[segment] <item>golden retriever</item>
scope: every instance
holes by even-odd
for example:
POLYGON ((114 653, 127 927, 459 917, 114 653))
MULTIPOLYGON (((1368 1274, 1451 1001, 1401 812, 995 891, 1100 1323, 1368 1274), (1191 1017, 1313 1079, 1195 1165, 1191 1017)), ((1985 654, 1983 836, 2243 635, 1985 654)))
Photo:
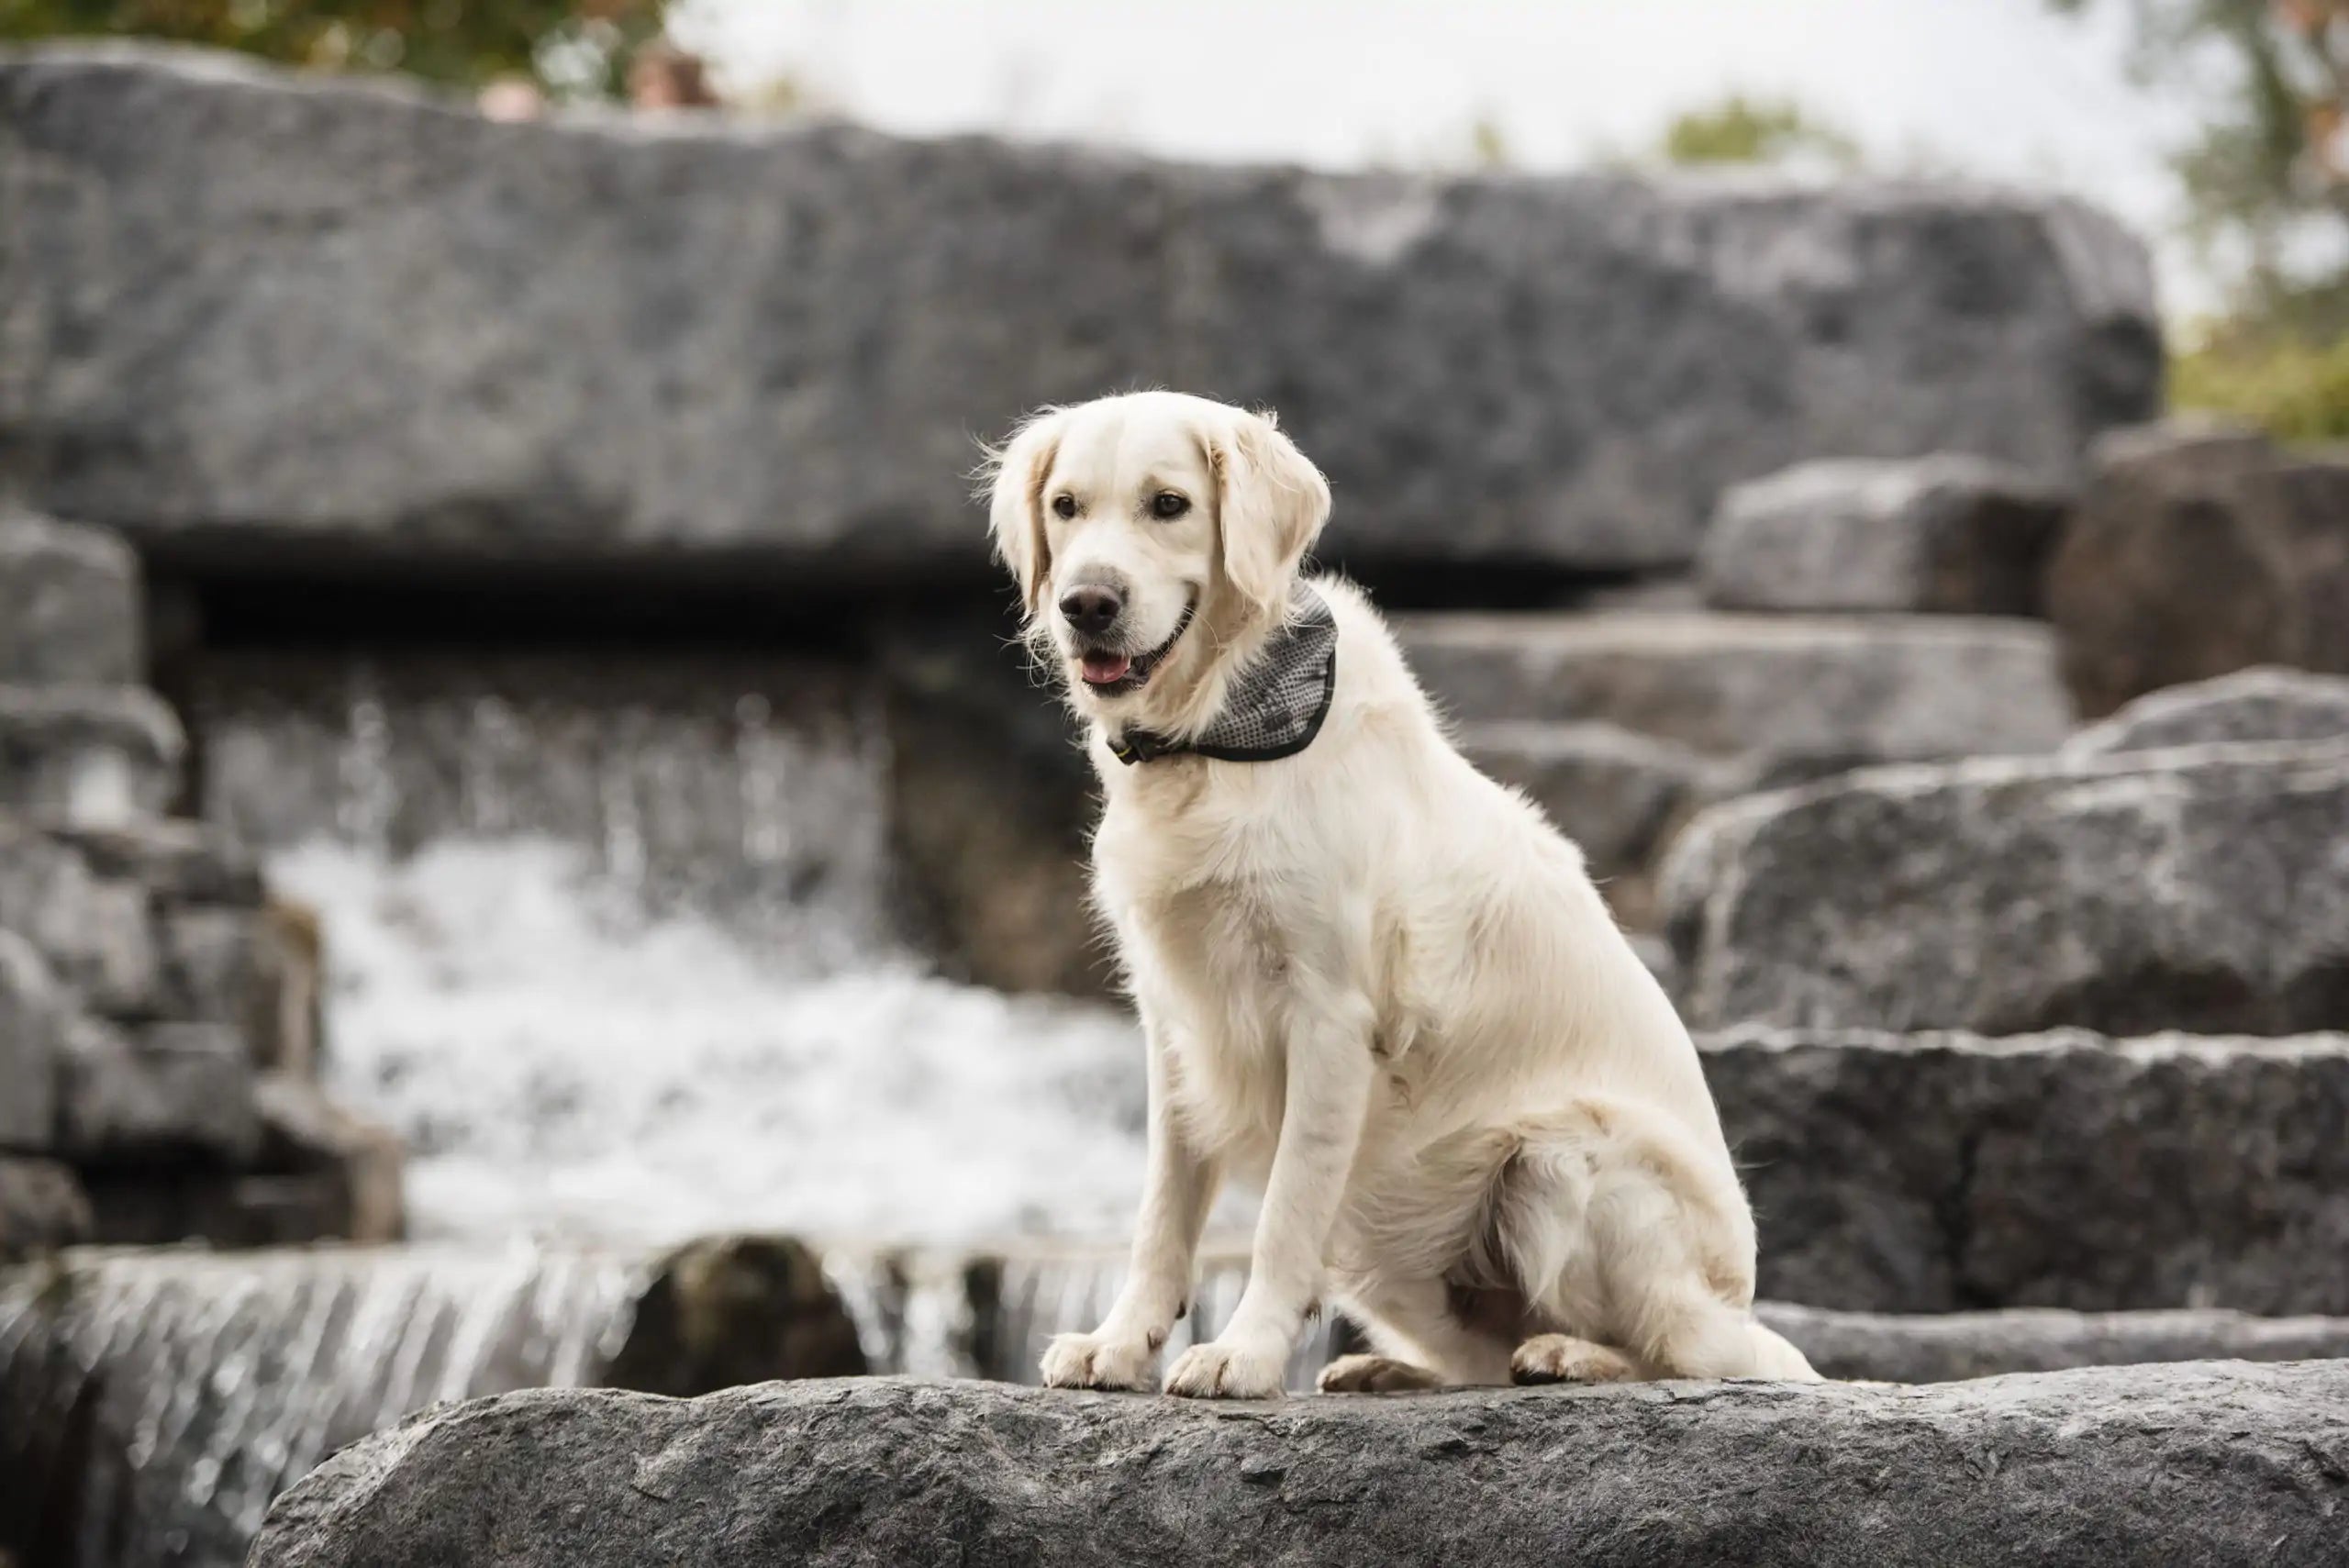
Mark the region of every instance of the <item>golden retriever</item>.
POLYGON ((1454 749, 1373 606, 1351 584, 1299 571, 1330 509, 1325 480, 1268 417, 1185 395, 1152 391, 1039 413, 993 456, 988 484, 994 543, 1022 593, 1031 644, 1063 676, 1107 798, 1093 846, 1093 879, 1148 1040, 1149 1167, 1128 1281, 1098 1329, 1057 1337, 1041 1364, 1050 1385, 1141 1389, 1189 1295, 1200 1232, 1220 1181, 1239 1178, 1263 1192, 1246 1290, 1220 1335, 1178 1356, 1163 1379, 1172 1395, 1250 1398, 1276 1396, 1302 1326, 1327 1300, 1343 1306, 1382 1353, 1341 1357, 1320 1377, 1325 1392, 1675 1376, 1816 1378, 1799 1351, 1753 1318, 1755 1230, 1690 1039, 1586 876, 1582 854, 1524 798, 1485 777, 1454 749))

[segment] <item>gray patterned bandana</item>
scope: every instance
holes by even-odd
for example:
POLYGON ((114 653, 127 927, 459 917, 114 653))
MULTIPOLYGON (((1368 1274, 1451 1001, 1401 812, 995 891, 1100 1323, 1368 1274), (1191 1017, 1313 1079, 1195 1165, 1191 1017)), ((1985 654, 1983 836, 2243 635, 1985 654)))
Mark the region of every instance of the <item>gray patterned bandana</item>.
POLYGON ((1316 738, 1332 702, 1335 679, 1336 628, 1332 612, 1322 596, 1300 580, 1292 588, 1290 618, 1268 641, 1256 661, 1230 685, 1222 708, 1197 739, 1183 742, 1134 728, 1107 739, 1113 754, 1129 765, 1171 755, 1194 754, 1226 762, 1264 762, 1288 757, 1304 750, 1316 738))

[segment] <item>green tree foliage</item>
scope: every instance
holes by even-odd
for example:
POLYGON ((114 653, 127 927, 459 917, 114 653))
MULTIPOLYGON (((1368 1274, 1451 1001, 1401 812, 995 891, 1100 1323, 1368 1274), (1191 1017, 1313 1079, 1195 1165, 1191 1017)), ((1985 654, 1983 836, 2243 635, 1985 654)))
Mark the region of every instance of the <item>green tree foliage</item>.
POLYGON ((1720 103, 1677 115, 1667 126, 1658 150, 1667 162, 1683 166, 1722 164, 1774 164, 1809 158, 1835 168, 1852 168, 1860 161, 1859 147, 1850 138, 1789 101, 1753 100, 1734 94, 1720 103))
POLYGON ((2175 156, 2190 238, 2231 288, 2224 317, 2196 326, 2190 345, 2173 361, 2173 400, 2247 417, 2285 439, 2335 439, 2349 437, 2349 0, 2049 0, 2058 10, 2076 13, 2102 6, 2124 8, 2132 22, 2136 72, 2147 83, 2195 95, 2202 124, 2175 156))
POLYGON ((558 98, 617 97, 622 91, 629 57, 661 30, 664 0, 0 0, 0 39, 21 40, 66 36, 141 36, 229 49, 306 68, 402 72, 454 87, 473 89, 501 76, 529 75, 558 98))

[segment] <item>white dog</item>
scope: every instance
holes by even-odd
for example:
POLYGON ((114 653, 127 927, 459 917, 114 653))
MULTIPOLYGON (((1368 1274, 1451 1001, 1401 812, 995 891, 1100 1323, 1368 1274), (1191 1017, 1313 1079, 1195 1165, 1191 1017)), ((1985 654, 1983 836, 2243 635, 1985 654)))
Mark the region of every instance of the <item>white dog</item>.
POLYGON ((1483 776, 1455 751, 1366 598, 1348 584, 1297 573, 1330 508, 1326 482, 1269 418, 1190 396, 1149 392, 1043 412, 1021 427, 996 458, 990 513, 997 550, 1020 585, 1036 649, 1063 673, 1107 796, 1093 851, 1096 896, 1113 929, 1148 1042, 1149 1171, 1128 1282, 1097 1331, 1059 1336, 1042 1361, 1051 1385, 1141 1389, 1191 1291, 1196 1246, 1220 1179, 1232 1175, 1264 1192, 1248 1284, 1220 1336, 1184 1352, 1165 1373, 1166 1392, 1223 1398, 1275 1396, 1301 1328, 1328 1299, 1342 1304, 1385 1354, 1342 1357, 1321 1376, 1325 1391, 1674 1376, 1815 1378, 1799 1351, 1752 1318, 1755 1231, 1690 1039, 1586 876, 1581 854, 1527 800, 1483 776))

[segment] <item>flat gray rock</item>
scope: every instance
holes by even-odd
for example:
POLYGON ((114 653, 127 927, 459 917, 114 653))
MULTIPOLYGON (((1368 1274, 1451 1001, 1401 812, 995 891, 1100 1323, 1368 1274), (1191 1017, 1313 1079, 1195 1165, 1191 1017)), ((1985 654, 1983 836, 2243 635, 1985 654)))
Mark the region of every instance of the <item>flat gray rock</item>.
POLYGON ((1650 1564, 1880 1568, 2114 1562, 2338 1564, 2349 1488, 2349 1362, 2221 1363, 2061 1373, 1911 1390, 1842 1385, 1664 1385, 1587 1390, 1314 1398, 1251 1407, 896 1380, 770 1384, 684 1404, 616 1393, 528 1393, 435 1410, 341 1452, 278 1501, 254 1549, 252 1568, 591 1568, 687 1561, 710 1568, 776 1564, 1650 1564))
POLYGON ((2105 719, 2077 731, 2062 749, 2066 756, 2090 756, 2193 744, 2349 740, 2349 677, 2269 666, 2258 666, 2226 675, 2156 691, 2133 700, 2105 719))
POLYGON ((313 562, 672 562, 726 572, 988 575, 980 518, 963 501, 976 447, 1030 407, 1155 382, 1276 408, 1341 495, 1332 557, 1626 568, 1687 561, 1721 490, 1811 455, 1905 456, 1954 446, 2062 476, 2100 428, 2150 417, 2159 405, 2161 346, 2145 251, 2108 217, 2066 199, 1974 184, 1880 179, 1820 189, 1752 178, 1331 176, 1278 168, 1192 167, 973 138, 915 142, 842 127, 584 116, 516 126, 384 86, 271 72, 225 56, 72 45, 0 57, 0 166, 13 220, 0 229, 0 272, 9 279, 10 430, 0 474, 54 512, 123 528, 158 560, 234 566, 264 549, 313 562))
POLYGON ((127 684, 141 678, 142 607, 137 558, 120 539, 102 529, 68 525, 0 502, 0 683, 127 684))
POLYGON ((2281 451, 2255 435, 2193 420, 2114 433, 2096 450, 2093 477, 2049 567, 2046 606, 2062 637, 2065 673, 2085 715, 2099 716, 2146 692, 2266 663, 2349 673, 2349 460, 2337 453, 2281 451))
POLYGON ((2067 493, 2008 465, 1964 454, 1946 453, 1909 461, 1819 460, 1733 487, 1724 495, 1698 555, 1698 575, 1707 602, 1720 609, 1898 612, 2030 616, 2041 610, 2043 573, 2070 500, 2067 493))
POLYGON ((1757 1316, 1798 1346, 1817 1369, 1829 1377, 1921 1384, 2091 1366, 2123 1366, 2205 1360, 2274 1362, 2349 1358, 2349 1317, 2264 1318, 2220 1308, 2089 1313, 2046 1308, 1919 1314, 1857 1314, 1767 1301, 1757 1306, 1757 1316))
POLYGON ((1707 1074, 1757 1216, 1762 1297, 1833 1307, 1912 1314, 2017 1306, 2101 1310, 2217 1306, 2268 1314, 2349 1313, 2349 1034, 2265 1039, 2170 1035, 2118 1040, 2076 1029, 2008 1038, 1746 1028, 1700 1037, 1707 1074))
POLYGON ((2045 627, 2021 620, 1934 617, 1808 617, 1630 611, 1603 613, 1447 613, 1395 617, 1409 663, 1441 706, 1459 721, 1600 722, 1675 743, 1708 756, 1745 758, 1762 771, 1797 777, 1871 762, 2053 750, 2072 729, 2070 705, 2057 676, 2054 643, 2045 627))
POLYGON ((2069 1025, 2124 1035, 2165 1029, 2275 1034, 2349 1027, 2349 742, 2188 747, 2081 759, 1986 759, 1881 769, 1731 802, 1699 814, 1676 841, 1663 875, 1669 926, 1682 966, 1681 1004, 1697 1028, 1742 1023, 2010 1033, 2069 1025))

